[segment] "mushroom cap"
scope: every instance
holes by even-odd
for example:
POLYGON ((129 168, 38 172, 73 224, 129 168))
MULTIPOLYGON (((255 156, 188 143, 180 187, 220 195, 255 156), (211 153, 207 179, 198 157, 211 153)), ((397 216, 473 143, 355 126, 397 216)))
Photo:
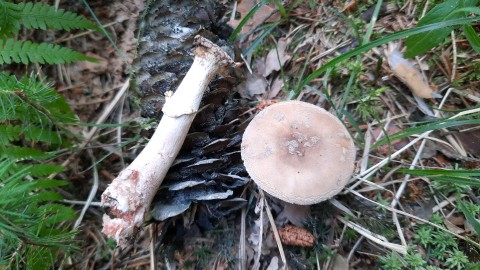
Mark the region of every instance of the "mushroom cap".
POLYGON ((271 195, 290 203, 304 205, 317 203, 328 199, 340 192, 353 174, 356 150, 353 142, 348 132, 338 119, 320 107, 305 102, 295 101, 288 101, 274 104, 266 108, 253 118, 247 127, 243 136, 241 148, 241 155, 247 170, 252 179, 264 190, 271 195))

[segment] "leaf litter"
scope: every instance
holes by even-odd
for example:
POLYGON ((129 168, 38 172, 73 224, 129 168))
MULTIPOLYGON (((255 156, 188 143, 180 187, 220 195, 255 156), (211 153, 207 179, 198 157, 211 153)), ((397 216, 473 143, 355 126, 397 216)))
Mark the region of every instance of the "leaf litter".
MULTIPOLYGON (((160 214, 155 218, 162 221, 157 228, 158 246, 162 246, 160 258, 169 259, 158 264, 189 268, 189 262, 208 258, 202 269, 227 269, 225 255, 219 251, 236 250, 227 256, 236 259, 240 235, 239 209, 245 209, 246 213, 246 265, 275 269, 281 267, 280 255, 272 235, 272 227, 264 210, 255 209, 255 186, 245 184, 248 179, 246 175, 230 177, 231 184, 214 191, 209 186, 213 178, 226 178, 204 174, 202 179, 171 183, 164 188, 187 195, 169 197, 172 201, 156 204, 176 208, 171 216, 160 214), (216 229, 230 228, 227 234, 208 233, 216 229), (213 213, 230 215, 231 219, 209 217, 213 213), (199 199, 213 199, 210 203, 198 204, 199 199), (176 249, 171 243, 183 243, 183 249, 176 249), (232 244, 223 246, 219 243, 232 244)), ((327 62, 347 43, 353 48, 359 43, 349 24, 327 7, 311 10, 306 3, 302 3, 291 10, 290 18, 304 27, 297 30, 287 22, 280 24, 281 33, 275 32, 265 39, 266 49, 259 48, 254 55, 246 56, 249 65, 253 62, 253 72, 243 81, 251 83, 238 90, 243 98, 269 105, 272 99, 286 99, 286 89, 296 83, 298 79, 327 62), (282 78, 280 72, 282 68, 287 77, 282 78), (309 36, 302 29, 308 30, 309 36)), ((343 206, 356 215, 349 220, 342 218, 339 207, 314 206, 308 211, 282 205, 267 197, 280 232, 285 224, 308 230, 315 238, 313 248, 284 247, 289 262, 301 269, 314 269, 318 264, 308 264, 319 256, 322 266, 331 266, 335 269, 367 269, 378 266, 377 256, 388 254, 393 250, 404 253, 404 247, 398 244, 398 237, 387 232, 370 228, 375 222, 393 225, 391 208, 382 208, 375 204, 355 207, 347 203, 343 206), (331 216, 313 221, 311 217, 322 217, 327 211, 331 216), (335 251, 334 255, 323 257, 329 248, 335 251), (370 224, 360 221, 369 216, 370 224)), ((362 59, 363 67, 378 80, 360 78, 357 82, 360 89, 395 85, 375 98, 376 104, 369 107, 380 107, 383 112, 363 123, 352 108, 357 103, 347 103, 346 108, 354 117, 342 118, 356 137, 371 124, 375 133, 382 133, 385 129, 390 136, 426 119, 424 115, 414 119, 414 112, 418 110, 419 102, 412 98, 411 92, 426 98, 425 105, 430 110, 439 104, 429 99, 436 93, 441 93, 449 109, 456 110, 475 107, 479 102, 465 97, 469 91, 471 96, 478 96, 478 84, 472 83, 468 89, 455 89, 465 95, 448 90, 451 74, 457 80, 464 78, 472 67, 452 53, 447 54, 443 70, 432 64, 425 70, 426 61, 437 52, 430 51, 420 62, 421 66, 398 53, 398 59, 404 66, 401 72, 391 67, 381 68, 391 59, 384 58, 387 48, 378 48, 365 54, 362 59), (415 82, 404 84, 392 79, 392 73, 405 82, 415 78, 415 82), (438 85, 438 90, 431 87, 431 83, 438 85)), ((386 204, 398 194, 404 175, 393 172, 389 175, 390 168, 377 166, 383 160, 389 159, 396 165, 408 166, 417 152, 429 147, 435 149, 434 154, 422 156, 422 166, 428 167, 453 168, 452 164, 478 169, 480 165, 476 160, 456 159, 453 154, 434 146, 422 146, 418 142, 406 151, 402 150, 416 135, 391 142, 391 149, 379 149, 368 153, 369 170, 380 168, 371 178, 365 178, 363 172, 357 174, 356 179, 338 200, 342 202, 350 201, 358 192, 377 203, 386 204), (384 180, 381 186, 375 184, 374 179, 384 180), (368 187, 369 192, 361 191, 368 187)), ((92 119, 105 103, 114 96, 106 90, 116 87, 125 77, 128 65, 115 55, 113 48, 105 42, 98 45, 91 53, 110 64, 95 66, 79 66, 79 77, 63 76, 62 87, 73 103, 84 106, 77 111, 83 120, 92 119)), ((475 237, 473 226, 456 210, 455 199, 443 204, 436 202, 440 190, 425 178, 409 179, 405 193, 399 195, 404 210, 426 220, 434 212, 441 212, 445 229, 461 236, 475 237), (427 201, 418 203, 415 210, 408 198, 424 199, 413 191, 421 189, 427 201)), ((301 92, 298 98, 324 107, 334 113, 333 103, 338 105, 352 70, 351 66, 340 64, 330 77, 319 77, 301 92)), ((84 237, 93 244, 88 248, 111 254, 112 262, 87 255, 85 264, 113 266, 142 266, 149 264, 149 256, 137 250, 117 250, 106 245, 106 241, 98 232, 98 225, 93 221, 85 226, 90 235, 84 237)), ((116 33, 124 33, 118 42, 130 60, 134 51, 135 18, 131 19, 131 13, 138 15, 136 1, 123 6, 117 5, 104 13, 116 23, 112 27, 116 33)), ((411 19, 417 6, 411 2, 402 7, 381 14, 373 30, 388 33, 409 28, 416 22, 411 19)), ((262 33, 261 24, 280 20, 279 12, 272 4, 266 4, 243 27, 241 34, 246 34, 240 46, 250 45, 262 33)), ((478 133, 474 126, 465 126, 458 130, 448 129, 470 156, 480 156, 474 139, 478 133)), ((238 2, 237 12, 241 15, 229 21, 229 25, 237 25, 257 2, 244 0, 238 2)), ((417 219, 400 215, 400 224, 405 231, 416 232, 417 219)), ((205 165, 185 158, 182 164, 190 170, 198 170, 205 165)), ((136 245, 148 251, 149 234, 143 233, 136 245)), ((119 156, 113 156, 106 160, 113 168, 119 168, 119 156)), ((445 133, 438 132, 429 140, 441 145, 437 140, 445 141, 445 133)), ((215 119, 215 113, 205 108, 201 119, 215 119)), ((356 16, 360 3, 348 7, 349 16, 356 16)), ((341 10, 346 6, 335 0, 332 7, 341 10)), ((361 92, 356 100, 361 100, 365 97, 361 92)), ((96 10, 103 10, 105 6, 97 5, 96 10)), ((129 149, 129 155, 135 155, 135 150, 129 149)), ((75 165, 81 167, 86 165, 79 161, 75 165)), ((213 162, 206 165, 214 167, 219 164, 213 162)), ((86 37, 91 45, 97 42, 86 37)), ((449 147, 450 152, 456 153, 457 149, 449 147)), ((105 176, 115 169, 106 169, 105 176)), ((442 47, 446 53, 452 49, 442 47)), ((460 196, 461 201, 470 197, 460 196)))

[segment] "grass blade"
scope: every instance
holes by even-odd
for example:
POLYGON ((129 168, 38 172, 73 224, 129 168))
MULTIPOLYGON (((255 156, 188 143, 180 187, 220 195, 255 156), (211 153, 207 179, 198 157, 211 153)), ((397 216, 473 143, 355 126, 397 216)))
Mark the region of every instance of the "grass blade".
POLYGON ((424 170, 415 170, 401 169, 397 171, 399 172, 416 176, 425 176, 435 181, 439 181, 457 184, 464 185, 480 187, 480 179, 473 177, 480 177, 480 170, 444 170, 440 169, 424 170))
POLYGON ((319 76, 327 70, 327 69, 332 68, 338 64, 354 56, 364 53, 373 48, 387 43, 396 40, 404 38, 408 36, 425 32, 443 28, 448 27, 462 25, 478 21, 480 21, 480 17, 474 17, 470 18, 466 18, 454 19, 432 24, 427 25, 417 28, 400 31, 385 37, 368 43, 346 53, 334 58, 318 69, 313 72, 298 85, 293 91, 292 96, 297 97, 303 87, 311 81, 319 76))
POLYGON ((465 35, 471 46, 479 55, 480 53, 480 38, 474 29, 471 25, 464 25, 464 31, 465 35))
POLYGON ((278 22, 273 23, 268 25, 265 25, 263 33, 256 39, 252 42, 250 46, 243 52, 243 55, 246 55, 255 49, 265 38, 265 37, 269 35, 275 27, 280 23, 278 22))
POLYGON ((391 135, 388 137, 381 140, 372 145, 372 149, 375 149, 380 146, 390 142, 394 140, 399 139, 405 138, 409 136, 433 130, 458 126, 471 124, 476 125, 480 124, 480 119, 460 120, 446 120, 442 119, 431 124, 423 125, 411 128, 409 128, 391 135))
POLYGON ((235 41, 238 35, 243 27, 256 12, 263 6, 270 1, 266 0, 262 0, 253 7, 241 21, 239 24, 232 33, 228 40, 230 42, 231 42, 235 41))
POLYGON ((477 235, 480 235, 480 222, 476 219, 474 214, 470 209, 466 203, 462 202, 461 201, 458 205, 458 207, 464 214, 469 223, 471 224, 475 231, 477 235))

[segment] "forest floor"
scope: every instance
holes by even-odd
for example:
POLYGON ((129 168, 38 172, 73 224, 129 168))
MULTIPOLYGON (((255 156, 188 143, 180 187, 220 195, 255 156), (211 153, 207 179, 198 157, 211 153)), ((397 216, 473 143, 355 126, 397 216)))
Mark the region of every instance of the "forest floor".
MULTIPOLYGON (((294 98, 320 106, 338 116, 349 130, 356 143, 357 151, 356 168, 351 181, 340 194, 327 202, 305 207, 290 205, 262 193, 252 181, 246 185, 240 195, 248 202, 242 208, 222 217, 206 217, 198 204, 182 215, 164 221, 147 224, 129 248, 121 250, 101 233, 103 210, 99 207, 100 195, 115 177, 139 152, 132 146, 144 143, 149 132, 138 132, 138 127, 127 124, 141 116, 133 88, 128 90, 130 69, 136 50, 136 26, 144 5, 143 1, 88 1, 93 11, 111 35, 116 47, 102 34, 93 32, 60 35, 54 40, 100 60, 98 64, 85 62, 46 69, 58 89, 67 99, 83 123, 97 123, 96 127, 86 126, 74 130, 86 138, 81 148, 67 164, 67 171, 63 176, 72 182, 63 192, 66 202, 80 211, 92 190, 95 196, 83 218, 77 237, 82 245, 80 251, 67 258, 64 265, 73 269, 149 269, 152 262, 160 269, 280 269, 285 262, 294 269, 479 269, 480 257, 478 226, 480 192, 477 175, 480 168, 480 131, 474 120, 478 119, 480 57, 467 42, 462 31, 454 31, 434 49, 409 60, 407 79, 417 76, 426 85, 422 90, 405 84, 390 61, 408 61, 393 59, 392 53, 406 51, 402 39, 376 47, 340 63, 315 77, 302 87, 302 80, 330 61, 366 43, 413 27, 436 3, 405 1, 383 3, 378 13, 374 11, 376 3, 349 1, 291 1, 283 6, 270 3, 261 7, 246 23, 235 43, 243 53, 244 82, 235 88, 240 97, 248 101, 254 113, 273 103, 294 98), (412 92, 418 95, 423 91, 438 93, 438 98, 415 98, 412 92), (301 237, 313 237, 314 241, 306 246, 298 246, 301 237), (465 123, 439 121, 458 116, 465 123), (282 235, 283 245, 272 235, 279 230, 282 235), (427 169, 430 175, 412 171, 407 169, 427 169), (293 245, 285 243, 286 238, 293 238, 293 245), (435 169, 449 169, 447 174, 435 169)), ((257 2, 252 0, 228 1, 225 23, 235 28, 257 2), (235 9, 237 16, 230 16, 235 9)), ((68 1, 70 5, 62 8, 92 16, 81 2, 68 1)))

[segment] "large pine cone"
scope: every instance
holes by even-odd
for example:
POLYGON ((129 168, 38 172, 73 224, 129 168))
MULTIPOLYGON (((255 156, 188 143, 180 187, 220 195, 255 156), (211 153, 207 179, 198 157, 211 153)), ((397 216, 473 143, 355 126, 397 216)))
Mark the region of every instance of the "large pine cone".
POLYGON ((215 0, 189 0, 185 1, 157 0, 151 4, 144 19, 140 23, 140 36, 137 59, 133 63, 137 83, 142 99, 142 117, 160 117, 166 91, 175 91, 193 62, 193 55, 192 48, 195 35, 200 35, 221 46, 227 44, 221 37, 225 38, 217 25, 223 14, 224 7, 220 6, 215 0))
MULTIPOLYGON (((240 156, 240 144, 246 121, 241 115, 246 111, 247 107, 244 102, 238 99, 233 91, 235 79, 231 78, 214 79, 203 99, 201 108, 194 121, 179 155, 163 183, 152 213, 155 219, 162 220, 179 214, 188 209, 192 202, 203 201, 209 208, 209 212, 218 215, 226 214, 242 205, 244 200, 237 198, 235 189, 244 186, 248 178, 240 156), (229 207, 225 209, 223 205, 228 203, 229 207)), ((171 1, 154 1, 141 24, 138 57, 134 63, 137 84, 140 91, 142 104, 142 116, 160 118, 166 90, 174 92, 193 62, 192 44, 195 36, 201 35, 226 49, 224 38, 228 35, 218 23, 222 17, 224 8, 216 0, 183 0, 171 1)))

